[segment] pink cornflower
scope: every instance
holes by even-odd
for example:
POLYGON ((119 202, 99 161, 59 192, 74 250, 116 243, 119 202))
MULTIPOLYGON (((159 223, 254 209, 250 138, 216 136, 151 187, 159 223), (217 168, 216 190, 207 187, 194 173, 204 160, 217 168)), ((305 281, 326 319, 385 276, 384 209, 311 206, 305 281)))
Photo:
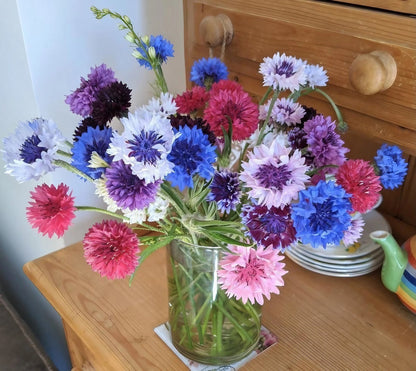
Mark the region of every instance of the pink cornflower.
POLYGON ((355 216, 351 219, 351 224, 348 228, 344 233, 342 240, 345 246, 349 246, 357 242, 362 235, 365 223, 361 215, 360 214, 355 216))
POLYGON ((382 189, 379 177, 375 173, 374 169, 369 162, 361 159, 356 159, 352 160, 348 160, 340 166, 336 175, 336 182, 343 187, 347 193, 352 194, 351 203, 354 211, 357 211, 363 213, 369 210, 376 204, 379 199, 379 193, 382 189))
POLYGON ((256 130, 258 123, 258 108, 256 104, 252 102, 251 97, 241 89, 218 89, 212 92, 207 107, 204 112, 204 117, 214 134, 220 137, 224 135, 222 129, 223 127, 227 132, 231 121, 233 131, 232 136, 232 140, 243 140, 248 138, 256 130))
POLYGON ((87 262, 92 268, 92 270, 110 279, 122 279, 129 275, 133 274, 138 264, 138 254, 140 251, 138 247, 139 242, 135 233, 124 223, 113 220, 104 220, 103 222, 94 224, 88 231, 84 237, 83 243, 84 249, 84 256, 87 262))
POLYGON ((228 245, 230 253, 226 253, 220 262, 221 269, 218 272, 220 286, 226 293, 229 298, 234 296, 237 300, 241 299, 244 304, 249 300, 253 304, 256 302, 263 306, 264 301, 263 294, 269 301, 271 293, 280 294, 280 292, 277 286, 283 286, 284 282, 282 276, 288 272, 283 269, 286 264, 279 262, 285 258, 271 247, 265 248, 260 246, 256 249, 252 248, 233 245, 228 245))
POLYGON ((177 112, 181 114, 189 114, 200 109, 203 109, 209 98, 209 94, 204 87, 199 86, 195 86, 190 90, 186 91, 180 95, 177 95, 174 100, 178 107, 177 112))
POLYGON ((74 206, 74 199, 71 192, 68 195, 69 187, 62 183, 57 186, 44 184, 36 187, 34 191, 31 192, 32 201, 28 203, 32 206, 27 207, 27 218, 33 228, 37 228, 39 232, 44 235, 48 234, 49 239, 55 234, 59 237, 61 237, 71 224, 72 220, 75 216, 74 212, 76 209, 74 206))
POLYGON ((280 208, 298 198, 299 191, 305 189, 305 182, 309 180, 309 176, 305 173, 310 169, 305 163, 305 159, 299 150, 292 151, 291 147, 286 147, 280 143, 276 138, 269 146, 261 145, 254 148, 252 153, 248 153, 248 161, 242 163, 243 172, 240 174, 240 178, 249 189, 248 195, 257 200, 257 205, 264 205, 269 208, 273 207, 280 208))

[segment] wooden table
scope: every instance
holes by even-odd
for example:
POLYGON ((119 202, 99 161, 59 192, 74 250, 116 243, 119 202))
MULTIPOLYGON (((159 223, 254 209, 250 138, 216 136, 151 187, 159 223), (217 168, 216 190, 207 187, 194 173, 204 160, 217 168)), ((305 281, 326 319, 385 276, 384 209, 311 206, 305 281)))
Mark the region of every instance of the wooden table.
MULTIPOLYGON (((301 370, 416 370, 416 316, 410 313, 399 301, 396 296, 385 289, 380 282, 379 271, 357 278, 338 278, 321 275, 304 269, 286 258, 288 273, 285 277, 285 285, 278 296, 274 295, 263 307, 263 324, 278 336, 278 342, 246 365, 243 370, 280 370, 284 369, 301 370)), ((184 370, 185 366, 152 330, 167 320, 168 315, 165 249, 160 250, 147 259, 136 275, 133 284, 130 288, 127 280, 110 281, 93 272, 84 261, 81 242, 25 264, 24 270, 27 275, 62 317, 74 369, 117 370, 184 370)))

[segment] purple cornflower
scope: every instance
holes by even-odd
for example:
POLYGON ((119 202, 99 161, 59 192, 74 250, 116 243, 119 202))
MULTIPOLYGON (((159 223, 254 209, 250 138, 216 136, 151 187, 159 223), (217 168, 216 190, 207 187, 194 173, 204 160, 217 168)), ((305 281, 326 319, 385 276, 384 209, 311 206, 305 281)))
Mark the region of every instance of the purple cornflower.
POLYGON ((293 222, 290 215, 290 206, 288 205, 283 208, 278 208, 274 207, 268 208, 266 206, 252 205, 244 205, 242 211, 242 221, 248 229, 248 235, 250 236, 259 244, 266 247, 272 245, 274 249, 279 249, 282 251, 296 240, 296 231, 293 226, 293 222))
POLYGON ((374 158, 378 172, 380 176, 380 181, 384 188, 389 189, 393 189, 398 187, 402 184, 407 173, 408 164, 402 156, 402 152, 400 148, 396 146, 390 146, 384 143, 381 148, 377 152, 377 156, 374 158))
POLYGON ((344 236, 345 231, 347 231, 351 224, 351 217, 349 213, 352 209, 350 201, 350 195, 340 186, 333 181, 321 181, 315 186, 311 186, 306 189, 299 192, 299 199, 298 203, 292 205, 292 217, 296 231, 297 238, 304 244, 309 244, 313 247, 317 247, 321 246, 325 248, 329 244, 339 245, 344 236))
POLYGON ((144 47, 138 47, 137 50, 143 58, 137 58, 137 60, 141 66, 151 70, 155 65, 155 61, 158 65, 166 62, 168 57, 174 57, 174 51, 173 44, 160 35, 155 36, 151 35, 150 38, 149 44, 144 47), (153 48, 155 52, 155 60, 151 60, 152 58, 149 54, 149 48, 153 48))
MULTIPOLYGON (((317 168, 328 165, 341 165, 346 161, 345 154, 350 150, 344 146, 343 148, 344 142, 336 131, 336 126, 335 121, 331 121, 331 117, 325 117, 322 115, 318 115, 304 123, 304 130, 307 136, 307 141, 310 153, 314 156, 314 164, 317 168)), ((332 173, 331 168, 324 169, 325 173, 332 173)))
POLYGON ((220 211, 224 213, 230 213, 231 210, 235 210, 240 201, 241 191, 238 177, 238 173, 227 170, 222 170, 214 174, 213 180, 210 186, 211 191, 207 198, 208 201, 213 201, 217 202, 217 206, 220 211))
POLYGON ((103 128, 98 127, 88 127, 87 131, 82 134, 74 144, 72 148, 72 165, 89 176, 94 179, 98 179, 104 171, 105 168, 101 167, 98 168, 90 167, 90 163, 93 152, 95 152, 106 162, 111 164, 112 158, 107 152, 112 136, 113 130, 107 127, 103 128))
POLYGON ((301 85, 305 85, 307 81, 307 77, 305 71, 305 64, 302 60, 283 54, 275 53, 272 58, 268 57, 263 59, 264 62, 260 64, 259 72, 263 75, 263 86, 269 86, 276 90, 285 90, 289 89, 292 92, 299 89, 301 85))
POLYGON ((138 209, 140 210, 145 208, 154 201, 161 182, 160 180, 151 183, 147 183, 132 173, 131 166, 126 164, 122 161, 115 161, 105 170, 106 186, 109 196, 116 202, 117 206, 123 209, 128 209, 133 210, 138 209))
POLYGON ((242 166, 244 170, 239 177, 245 184, 248 189, 248 195, 257 200, 258 205, 264 205, 268 207, 282 207, 297 199, 299 191, 305 188, 305 183, 309 178, 307 174, 308 167, 304 164, 305 160, 302 156, 299 150, 292 151, 291 147, 285 147, 277 139, 272 142, 270 146, 261 145, 254 148, 252 153, 249 153, 247 162, 243 162, 242 166))
MULTIPOLYGON (((296 124, 301 122, 301 120, 305 114, 305 111, 300 104, 293 101, 293 100, 285 98, 281 98, 276 100, 271 112, 270 118, 273 122, 290 126, 296 125, 296 124)), ((259 117, 261 120, 265 120, 270 106, 271 100, 269 100, 266 104, 260 107, 260 113, 259 117)))
POLYGON ((116 81, 117 81, 112 70, 108 68, 103 64, 99 66, 91 69, 91 71, 88 75, 88 79, 81 78, 81 86, 65 98, 65 102, 70 106, 71 111, 84 117, 89 116, 92 111, 92 103, 96 100, 96 96, 99 90, 107 86, 116 81))
POLYGON ((227 78, 228 76, 228 72, 227 68, 223 62, 218 58, 202 58, 201 60, 195 61, 191 69, 190 78, 191 81, 200 86, 204 86, 209 87, 214 83, 227 78))

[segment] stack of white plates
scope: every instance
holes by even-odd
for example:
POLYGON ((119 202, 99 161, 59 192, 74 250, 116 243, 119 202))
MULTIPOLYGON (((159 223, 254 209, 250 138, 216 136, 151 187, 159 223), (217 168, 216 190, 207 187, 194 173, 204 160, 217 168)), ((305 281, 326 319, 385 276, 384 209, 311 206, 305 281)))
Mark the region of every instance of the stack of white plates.
POLYGON ((352 277, 367 274, 377 269, 382 265, 384 257, 383 251, 379 245, 370 239, 369 234, 375 230, 383 230, 391 232, 390 226, 383 216, 375 210, 363 215, 365 222, 363 234, 359 241, 355 244, 348 247, 344 245, 334 246, 329 246, 325 249, 322 247, 314 248, 309 245, 293 244, 290 248, 286 250, 286 255, 292 260, 301 266, 309 270, 325 275, 341 277, 352 277))

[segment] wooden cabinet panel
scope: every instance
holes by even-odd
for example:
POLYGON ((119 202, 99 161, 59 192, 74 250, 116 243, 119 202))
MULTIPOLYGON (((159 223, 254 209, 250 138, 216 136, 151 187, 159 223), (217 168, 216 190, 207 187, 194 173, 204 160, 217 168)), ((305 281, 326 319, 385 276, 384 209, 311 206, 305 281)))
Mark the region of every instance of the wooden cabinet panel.
MULTIPOLYGON (((415 173, 416 139, 416 18, 394 12, 389 12, 337 3, 306 0, 265 0, 261 2, 242 0, 184 0, 185 42, 185 57, 188 77, 192 63, 199 58, 208 57, 209 52, 199 33, 199 26, 204 16, 226 14, 231 20, 234 30, 233 40, 226 50, 224 60, 230 72, 229 78, 239 81, 256 100, 265 92, 258 69, 264 57, 271 56, 277 51, 304 59, 313 64, 321 64, 328 72, 329 84, 325 89, 339 106, 350 129, 345 138, 347 145, 351 148, 350 157, 372 159, 383 142, 399 145, 405 152, 409 160, 409 173, 402 189, 383 192, 384 201, 380 209, 387 215, 397 238, 402 241, 411 234, 416 232, 416 177, 415 173), (349 67, 358 54, 368 53, 375 50, 388 51, 394 58, 397 65, 397 77, 392 87, 381 93, 367 96, 356 92, 349 81, 349 67)), ((302 101, 324 114, 334 116, 332 109, 320 95, 313 95, 302 101)), ((216 56, 220 55, 220 49, 213 51, 216 56)), ((414 4, 416 0, 405 3, 414 4)), ((388 2, 382 1, 383 6, 388 2)))

